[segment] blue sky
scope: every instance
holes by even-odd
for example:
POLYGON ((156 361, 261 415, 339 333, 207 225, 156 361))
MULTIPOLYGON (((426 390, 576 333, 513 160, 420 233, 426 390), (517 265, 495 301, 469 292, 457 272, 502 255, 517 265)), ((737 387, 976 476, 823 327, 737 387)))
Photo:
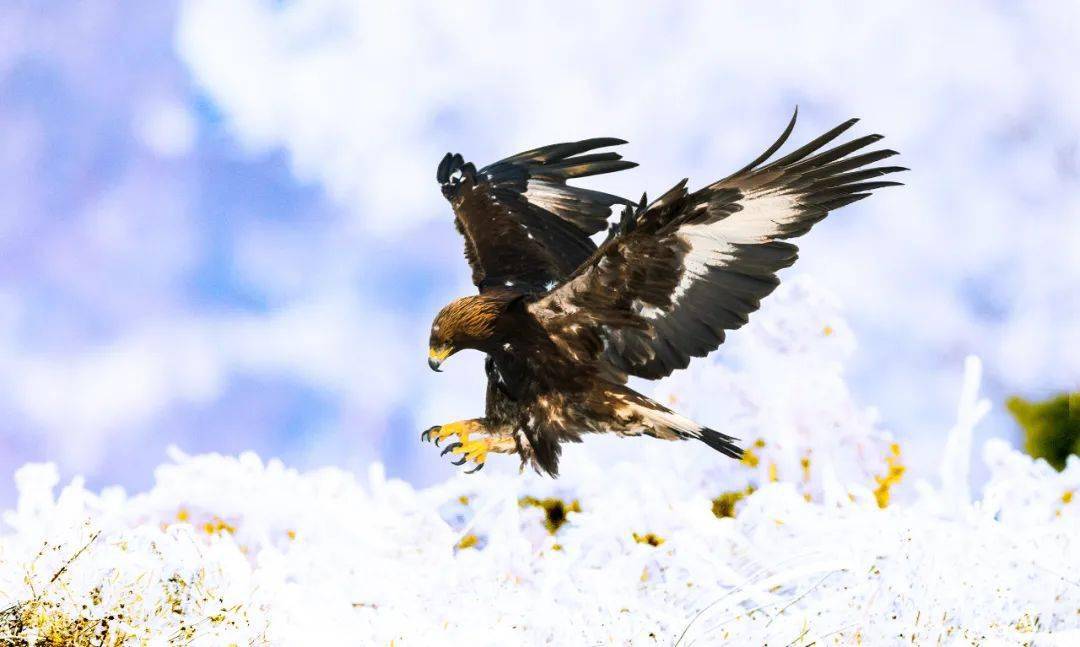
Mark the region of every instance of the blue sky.
MULTIPOLYGON (((631 140, 623 153, 643 166, 590 184, 627 195, 656 194, 686 175, 698 186, 738 168, 773 140, 797 103, 802 117, 793 139, 804 140, 852 115, 865 118, 858 132, 883 132, 909 168, 908 186, 863 202, 828 220, 802 242, 802 261, 785 276, 806 273, 837 296, 859 342, 848 376, 860 402, 879 407, 883 423, 924 455, 932 455, 952 415, 964 356, 974 352, 985 359, 987 394, 998 400, 1015 391, 1035 398, 1080 385, 1080 191, 1080 91, 1070 72, 1080 53, 1068 28, 1078 17, 1071 2, 1019 6, 973 2, 850 7, 824 3, 689 3, 663 8, 631 3, 398 5, 395 11, 340 0, 192 2, 179 3, 9 3, 0 9, 0 405, 0 455, 4 473, 30 460, 56 460, 65 474, 84 473, 92 484, 145 485, 171 443, 191 452, 255 450, 301 467, 332 463, 354 468, 382 459, 391 473, 423 484, 450 471, 414 438, 432 423, 477 414, 483 402, 479 358, 457 356, 442 376, 431 376, 424 365, 427 326, 441 303, 472 289, 449 213, 432 178, 440 156, 453 149, 480 163, 551 141, 610 134, 631 140)), ((982 433, 1009 437, 1014 431, 999 406, 982 433)))

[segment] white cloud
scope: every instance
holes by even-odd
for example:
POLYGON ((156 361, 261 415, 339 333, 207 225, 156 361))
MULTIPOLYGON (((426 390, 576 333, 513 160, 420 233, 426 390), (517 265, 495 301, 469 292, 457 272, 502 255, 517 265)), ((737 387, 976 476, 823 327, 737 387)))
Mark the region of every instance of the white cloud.
MULTIPOLYGON (((423 425, 478 413, 483 399, 479 362, 456 357, 452 375, 429 376, 421 364, 427 323, 440 303, 458 294, 409 294, 422 279, 470 290, 445 203, 433 182, 434 166, 445 150, 458 150, 479 163, 541 143, 603 134, 631 139, 623 152, 644 166, 590 184, 630 196, 661 191, 686 174, 698 186, 743 164, 774 137, 797 102, 803 115, 794 140, 804 140, 853 114, 865 117, 857 132, 882 131, 911 171, 907 183, 834 215, 803 240, 799 269, 835 292, 861 343, 852 357, 855 401, 880 403, 885 423, 901 436, 915 436, 952 411, 953 368, 970 352, 984 356, 990 397, 1020 390, 1035 395, 1080 384, 1080 254, 1080 201, 1076 197, 1080 92, 1068 79, 1080 48, 1064 26, 1078 10, 1071 2, 993 10, 980 3, 858 5, 838 4, 686 3, 669 7, 624 3, 529 4, 479 3, 370 5, 343 0, 310 0, 287 3, 189 0, 182 5, 176 36, 180 56, 235 135, 253 153, 285 149, 297 176, 320 187, 351 215, 312 223, 253 218, 237 225, 227 246, 234 280, 268 302, 262 315, 199 312, 184 294, 213 232, 196 219, 223 217, 184 189, 184 176, 164 177, 142 165, 90 195, 73 226, 45 229, 43 282, 56 281, 78 304, 91 303, 111 321, 102 339, 30 344, 34 327, 51 320, 45 291, 7 287, 14 305, 3 316, 5 407, 89 465, 94 441, 148 433, 178 402, 212 403, 239 376, 279 375, 329 393, 343 409, 385 417, 407 411, 423 425), (160 201, 161 182, 172 183, 174 199, 160 201)), ((189 115, 152 82, 132 103, 136 138, 157 154, 193 157, 189 115)), ((16 147, 1 162, 45 155, 46 120, 12 115, 16 147)), ((20 215, 42 189, 22 180, 23 165, 13 164, 11 213, 20 215)), ((710 359, 676 379, 705 380, 710 359)), ((730 363, 739 351, 728 345, 717 356, 730 363)), ((26 223, 14 218, 0 228, 18 232, 26 223)), ((748 336, 764 314, 731 340, 748 336)))
POLYGON ((854 361, 858 388, 903 429, 950 411, 949 398, 937 391, 912 401, 912 389, 973 352, 984 356, 993 397, 1012 391, 1043 392, 1077 385, 1080 368, 1072 339, 1079 328, 1080 255, 1067 252, 1080 247, 1077 156, 1080 104, 1070 72, 1080 48, 1062 27, 1079 11, 1073 2, 993 10, 978 1, 932 5, 921 3, 684 3, 667 7, 633 3, 516 4, 496 3, 395 3, 393 8, 335 0, 278 3, 190 0, 184 4, 177 33, 180 52, 203 88, 223 111, 237 136, 254 149, 285 148, 299 177, 317 180, 353 213, 362 238, 397 242, 411 225, 450 217, 430 178, 443 150, 457 149, 478 162, 549 141, 610 134, 632 140, 624 153, 644 166, 593 183, 627 195, 660 191, 687 174, 697 186, 740 166, 773 138, 796 102, 804 115, 794 138, 801 141, 853 114, 865 117, 857 132, 882 131, 911 171, 905 188, 890 190, 836 215, 805 239, 798 271, 810 271, 838 293, 864 344, 854 361))
POLYGON ((145 146, 159 156, 167 158, 180 156, 189 152, 193 146, 196 133, 195 121, 190 112, 183 104, 174 100, 154 100, 146 103, 136 115, 133 127, 136 135, 145 146))
MULTIPOLYGON (((50 455, 80 471, 100 464, 112 443, 124 442, 126 435, 147 425, 170 408, 185 403, 206 404, 218 397, 236 374, 292 377, 368 411, 378 411, 401 396, 411 378, 422 369, 419 352, 415 368, 373 372, 371 366, 395 366, 396 358, 406 355, 399 332, 407 327, 389 315, 371 314, 369 306, 336 293, 293 304, 267 315, 223 316, 216 318, 188 318, 135 329, 117 340, 58 355, 25 352, 8 355, 0 368, 0 383, 7 399, 37 429, 44 431, 50 455), (68 434, 51 433, 66 426, 68 434)), ((17 347, 8 339, 6 347, 17 347)))

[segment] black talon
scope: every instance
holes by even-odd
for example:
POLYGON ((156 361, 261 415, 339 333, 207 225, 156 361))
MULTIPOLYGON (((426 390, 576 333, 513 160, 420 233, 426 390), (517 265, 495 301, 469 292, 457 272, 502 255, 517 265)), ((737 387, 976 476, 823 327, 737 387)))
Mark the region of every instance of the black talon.
POLYGON ((475 467, 471 469, 464 472, 466 474, 471 474, 479 471, 484 467, 485 463, 478 463, 475 467))
POLYGON ((445 455, 450 452, 455 448, 461 446, 461 442, 455 442, 450 444, 445 448, 443 450, 440 454, 440 456, 445 455))
POLYGON ((440 428, 439 426, 432 426, 426 430, 421 433, 420 437, 422 441, 427 442, 431 440, 430 434, 434 431, 440 428))
POLYGON ((456 466, 460 466, 466 463, 468 461, 467 460, 463 455, 460 460, 455 462, 450 463, 456 466))

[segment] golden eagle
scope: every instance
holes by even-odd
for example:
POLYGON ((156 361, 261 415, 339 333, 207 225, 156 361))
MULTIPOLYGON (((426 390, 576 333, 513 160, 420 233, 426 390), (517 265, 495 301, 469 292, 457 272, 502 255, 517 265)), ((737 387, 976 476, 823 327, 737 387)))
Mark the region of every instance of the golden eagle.
POLYGON ((453 301, 437 314, 430 333, 429 364, 436 372, 447 357, 464 348, 486 353, 487 386, 485 416, 429 428, 420 437, 436 442, 457 436, 442 452, 476 464, 468 472, 482 469, 489 452, 515 453, 538 470, 557 477, 560 442, 580 442, 584 433, 612 432, 624 436, 646 435, 667 440, 697 439, 731 458, 741 457, 737 439, 698 424, 626 386, 628 375, 657 380, 718 348, 728 330, 739 329, 779 283, 776 273, 796 261, 798 247, 783 240, 804 234, 831 211, 866 197, 876 189, 900 183, 876 179, 906 168, 874 165, 896 154, 895 150, 863 150, 882 138, 872 134, 824 149, 858 120, 853 118, 779 159, 768 161, 792 134, 798 111, 781 135, 762 155, 736 173, 691 193, 684 179, 654 202, 634 203, 613 195, 567 185, 567 180, 635 167, 615 153, 594 151, 627 142, 611 137, 548 145, 515 155, 478 170, 458 154, 444 156, 436 177, 452 207, 478 294, 453 301), (589 237, 605 229, 612 207, 623 206, 622 214, 598 248, 589 237))

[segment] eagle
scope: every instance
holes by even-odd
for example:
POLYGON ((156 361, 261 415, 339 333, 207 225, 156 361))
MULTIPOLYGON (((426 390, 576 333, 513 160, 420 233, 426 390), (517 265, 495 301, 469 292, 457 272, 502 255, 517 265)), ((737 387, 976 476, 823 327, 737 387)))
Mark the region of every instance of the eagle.
POLYGON ((651 203, 644 195, 637 203, 606 193, 569 185, 567 181, 637 167, 609 148, 627 143, 617 138, 597 138, 549 145, 513 155, 478 170, 459 154, 446 154, 435 173, 444 197, 450 202, 478 293, 449 302, 436 316, 431 327, 428 363, 437 372, 448 357, 465 348, 484 352, 487 384, 484 416, 431 427, 420 434, 423 441, 450 441, 442 450, 471 473, 483 468, 489 453, 515 453, 538 472, 557 477, 562 442, 579 442, 589 432, 700 441, 730 458, 741 458, 738 439, 697 423, 627 386, 629 376, 658 380, 717 349, 728 331, 739 329, 779 283, 777 272, 797 260, 797 247, 786 240, 803 235, 831 211, 867 197, 875 190, 901 183, 878 178, 907 169, 878 163, 897 154, 891 149, 867 149, 883 137, 874 133, 829 146, 859 120, 850 119, 784 156, 772 159, 793 132, 798 109, 778 139, 753 161, 727 177, 691 193, 684 179, 651 203))

